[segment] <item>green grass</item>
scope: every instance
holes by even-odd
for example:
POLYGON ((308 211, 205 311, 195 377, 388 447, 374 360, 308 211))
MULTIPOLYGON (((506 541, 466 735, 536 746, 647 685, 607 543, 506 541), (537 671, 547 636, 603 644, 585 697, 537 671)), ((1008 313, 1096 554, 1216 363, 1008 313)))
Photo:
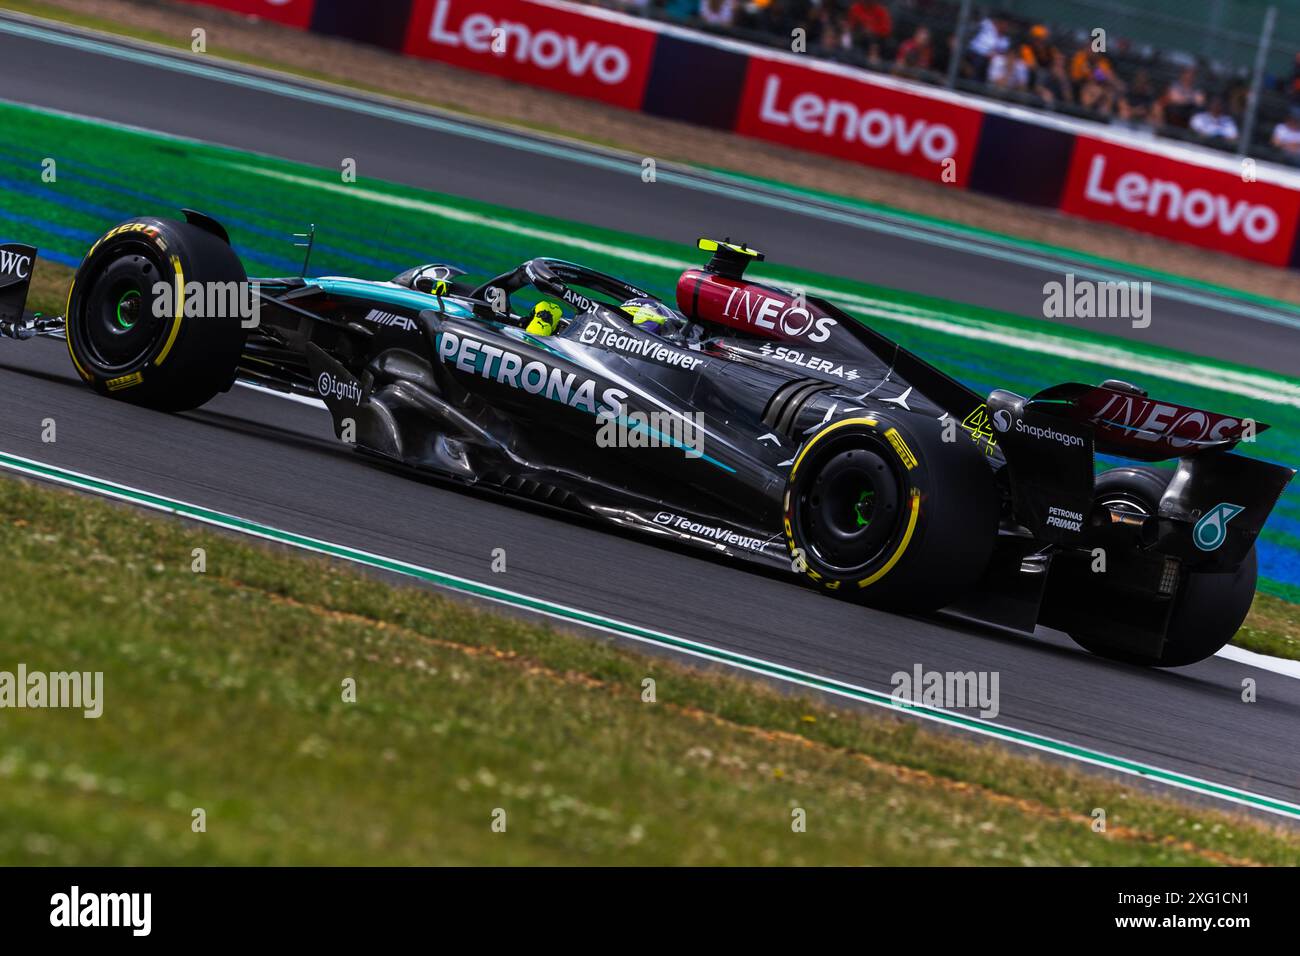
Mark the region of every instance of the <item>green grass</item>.
POLYGON ((874 713, 834 709, 734 677, 705 673, 405 587, 390 587, 347 567, 298 556, 84 497, 0 479, 0 670, 104 672, 104 713, 97 721, 62 710, 0 709, 0 864, 1144 864, 1291 863, 1300 851, 1297 831, 1133 791, 1112 781, 874 713), (192 572, 192 548, 206 550, 206 573, 192 572), (1106 809, 1107 833, 1092 832, 1090 814, 1106 809), (348 677, 356 680, 356 703, 343 702, 341 688, 348 677), (206 833, 191 832, 193 809, 206 811, 206 833), (806 812, 807 832, 792 832, 793 810, 806 812), (655 703, 641 700, 646 677, 657 681, 655 703), (506 832, 490 827, 497 809, 505 810, 506 832))
POLYGON ((1256 595, 1251 611, 1241 629, 1232 641, 1234 645, 1263 654, 1300 661, 1300 605, 1261 593, 1256 595))
POLYGON ((30 311, 51 315, 62 315, 65 309, 69 287, 74 269, 38 256, 28 293, 26 307, 30 311))

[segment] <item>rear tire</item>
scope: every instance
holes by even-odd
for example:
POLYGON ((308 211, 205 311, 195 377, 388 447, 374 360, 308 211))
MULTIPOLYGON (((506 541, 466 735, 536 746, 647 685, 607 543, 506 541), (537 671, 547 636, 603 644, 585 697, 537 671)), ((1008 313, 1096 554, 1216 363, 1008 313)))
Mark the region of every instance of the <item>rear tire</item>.
MULTIPOLYGON (((1158 658, 1144 657, 1109 647, 1085 634, 1070 633, 1071 638, 1090 652, 1109 659, 1160 667, 1184 666, 1211 657, 1235 636, 1250 609, 1255 592, 1257 576, 1256 552, 1253 546, 1238 569, 1231 573, 1185 573, 1173 601, 1164 645, 1158 658)), ((1110 470, 1097 477, 1095 499, 1099 504, 1126 505, 1143 514, 1155 514, 1173 472, 1153 468, 1123 467, 1110 470)))
POLYGON ((917 416, 872 415, 833 423, 810 438, 797 454, 786 489, 784 528, 795 564, 822 589, 876 607, 908 611, 932 611, 954 602, 978 580, 989 560, 998 535, 999 501, 992 471, 979 450, 968 441, 944 442, 939 422, 917 416))
POLYGON ((217 282, 242 294, 246 277, 241 261, 226 242, 195 224, 152 218, 130 219, 106 233, 92 248, 76 272, 69 294, 66 325, 68 350, 79 375, 99 393, 165 412, 197 408, 232 385, 247 334, 238 315, 186 314, 186 298, 156 294, 157 283, 165 283, 172 289, 198 282, 210 290, 217 282))

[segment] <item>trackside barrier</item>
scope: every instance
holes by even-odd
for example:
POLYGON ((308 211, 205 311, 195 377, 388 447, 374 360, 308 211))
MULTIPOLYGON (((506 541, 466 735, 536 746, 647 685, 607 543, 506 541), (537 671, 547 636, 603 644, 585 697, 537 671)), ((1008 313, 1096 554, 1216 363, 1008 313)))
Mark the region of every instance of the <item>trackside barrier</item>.
POLYGON ((610 105, 713 128, 1098 221, 1275 266, 1300 268, 1300 174, 1266 162, 1244 166, 1234 158, 1203 149, 1143 138, 1099 124, 1066 119, 782 51, 777 51, 563 0, 390 0, 360 5, 351 0, 190 0, 302 29, 350 39, 610 105))

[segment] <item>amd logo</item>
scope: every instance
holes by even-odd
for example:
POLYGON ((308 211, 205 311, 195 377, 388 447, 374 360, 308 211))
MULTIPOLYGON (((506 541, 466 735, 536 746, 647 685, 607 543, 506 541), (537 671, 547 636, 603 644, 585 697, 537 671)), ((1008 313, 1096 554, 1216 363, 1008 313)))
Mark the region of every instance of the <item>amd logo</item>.
POLYGON ((563 298, 577 309, 583 312, 590 311, 593 306, 590 299, 565 287, 562 291, 563 298))

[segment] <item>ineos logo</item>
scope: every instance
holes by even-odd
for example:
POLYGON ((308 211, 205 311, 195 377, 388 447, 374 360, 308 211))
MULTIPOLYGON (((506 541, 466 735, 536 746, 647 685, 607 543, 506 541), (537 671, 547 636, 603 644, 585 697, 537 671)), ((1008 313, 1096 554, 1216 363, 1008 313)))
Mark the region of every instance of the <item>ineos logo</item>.
POLYGON ((793 306, 780 315, 780 323, 782 331, 788 336, 794 337, 802 335, 810 329, 814 320, 808 309, 793 306), (792 321, 792 317, 798 317, 797 321, 792 321))
POLYGON ((828 316, 814 316, 809 310, 765 293, 754 287, 737 286, 731 290, 723 310, 724 320, 731 324, 742 323, 764 330, 793 338, 807 335, 808 341, 817 343, 826 342, 837 322, 828 316))
POLYGON ((1154 442, 1164 439, 1173 448, 1240 439, 1241 420, 1210 414, 1200 410, 1156 402, 1138 396, 1113 394, 1094 416, 1107 427, 1122 429, 1134 439, 1154 442))

